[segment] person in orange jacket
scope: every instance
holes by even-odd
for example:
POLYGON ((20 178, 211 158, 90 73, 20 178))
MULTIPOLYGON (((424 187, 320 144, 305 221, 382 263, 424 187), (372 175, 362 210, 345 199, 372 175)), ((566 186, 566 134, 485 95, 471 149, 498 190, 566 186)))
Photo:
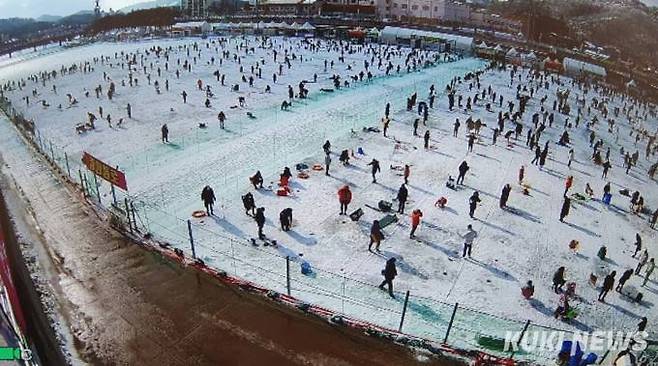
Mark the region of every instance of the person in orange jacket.
POLYGON ((422 212, 420 209, 416 209, 412 212, 411 216, 411 220, 412 228, 410 235, 411 239, 415 238, 415 232, 420 223, 420 221, 423 216, 422 212))
POLYGON ((341 209, 340 215, 345 215, 347 214, 348 206, 351 201, 352 197, 352 193, 350 190, 349 186, 346 185, 344 186, 338 190, 338 196, 341 209))

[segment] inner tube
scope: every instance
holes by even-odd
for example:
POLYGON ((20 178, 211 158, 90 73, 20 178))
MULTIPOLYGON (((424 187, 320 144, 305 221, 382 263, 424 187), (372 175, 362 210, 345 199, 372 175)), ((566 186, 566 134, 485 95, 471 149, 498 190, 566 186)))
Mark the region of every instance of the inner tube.
POLYGON ((202 210, 197 210, 192 213, 192 217, 197 218, 201 218, 206 216, 206 212, 202 210))
POLYGON ((312 169, 316 171, 320 171, 323 170, 323 166, 320 164, 314 164, 312 168, 312 169))
POLYGON ((307 179, 309 178, 309 174, 305 172, 299 172, 297 176, 299 177, 297 178, 303 179, 307 179))
POLYGON ((333 89, 325 88, 323 88, 319 89, 323 92, 334 92, 334 90, 333 89))

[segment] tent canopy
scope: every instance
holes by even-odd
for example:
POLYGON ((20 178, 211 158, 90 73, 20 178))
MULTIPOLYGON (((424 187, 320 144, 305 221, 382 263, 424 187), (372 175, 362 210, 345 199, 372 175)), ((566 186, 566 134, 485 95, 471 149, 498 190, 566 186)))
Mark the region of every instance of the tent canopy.
POLYGON ((314 30, 316 29, 313 25, 308 22, 306 22, 299 28, 302 30, 314 30))

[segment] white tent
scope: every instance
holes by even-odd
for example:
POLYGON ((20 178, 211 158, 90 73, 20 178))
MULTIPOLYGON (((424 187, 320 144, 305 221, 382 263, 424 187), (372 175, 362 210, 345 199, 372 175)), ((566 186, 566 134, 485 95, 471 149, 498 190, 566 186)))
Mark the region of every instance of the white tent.
POLYGON ((266 23, 263 21, 261 21, 257 23, 257 28, 261 28, 260 29, 266 28, 266 23))
POLYGON ((290 25, 289 25, 285 22, 281 21, 283 22, 281 22, 277 24, 277 28, 282 29, 290 29, 290 25))
POLYGON ((299 28, 302 30, 315 30, 316 28, 308 22, 306 22, 299 28))
POLYGON ((513 58, 518 56, 518 53, 515 48, 511 48, 511 49, 507 51, 506 56, 507 57, 513 58))
POLYGON ((483 40, 478 46, 479 48, 483 48, 485 49, 489 48, 489 47, 483 40))
POLYGON ((297 30, 299 30, 301 27, 298 23, 294 22, 290 25, 290 29, 297 30))
POLYGON ((495 48, 494 46, 494 51, 498 52, 502 52, 504 51, 502 47, 498 44, 498 46, 497 44, 495 48))
POLYGON ((607 73, 604 67, 577 60, 570 58, 564 58, 563 62, 563 66, 566 73, 572 75, 579 75, 585 73, 594 75, 602 77, 606 77, 607 73))
POLYGON ((408 40, 412 38, 417 38, 422 37, 440 39, 445 41, 454 42, 457 49, 461 51, 471 51, 473 47, 473 37, 463 36, 438 32, 431 32, 399 27, 387 26, 381 30, 379 37, 380 41, 384 43, 396 43, 401 39, 408 40))

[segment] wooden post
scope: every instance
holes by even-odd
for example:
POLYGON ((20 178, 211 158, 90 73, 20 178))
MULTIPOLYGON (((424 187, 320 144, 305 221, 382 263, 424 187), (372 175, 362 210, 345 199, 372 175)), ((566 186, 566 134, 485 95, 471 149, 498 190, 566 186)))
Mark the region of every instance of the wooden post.
POLYGON ((455 303, 453 310, 444 339, 443 343, 446 344, 447 344, 448 338, 453 324, 457 309, 458 309, 458 303, 455 303))
POLYGON ((286 269, 287 287, 287 293, 289 297, 291 295, 290 274, 290 257, 288 256, 286 256, 286 269))
POLYGON ((402 330, 403 325, 406 313, 408 303, 410 292, 411 291, 407 290, 404 303, 403 310, 401 317, 400 323, 398 331, 401 332, 402 330))
POLYGON ((189 238, 191 246, 192 254, 193 258, 196 259, 195 249, 194 244, 192 229, 191 221, 188 218, 187 222, 189 238))

